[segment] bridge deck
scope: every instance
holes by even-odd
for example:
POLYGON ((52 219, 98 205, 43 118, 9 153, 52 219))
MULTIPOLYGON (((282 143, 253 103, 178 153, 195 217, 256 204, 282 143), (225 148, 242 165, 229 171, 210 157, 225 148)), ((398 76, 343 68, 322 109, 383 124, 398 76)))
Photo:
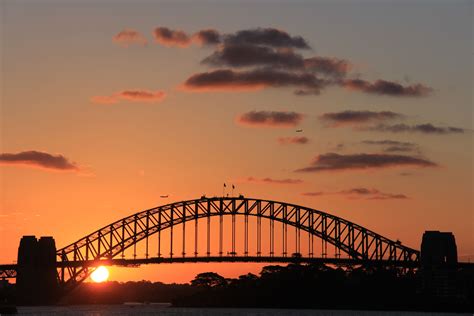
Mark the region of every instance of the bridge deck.
MULTIPOLYGON (((402 268, 418 268, 418 263, 404 261, 374 260, 366 260, 342 258, 288 257, 252 256, 208 256, 204 257, 156 257, 150 258, 128 259, 123 258, 119 259, 92 260, 86 261, 79 261, 57 262, 56 268, 70 268, 110 266, 136 267, 146 264, 160 264, 183 263, 205 263, 220 262, 235 263, 239 262, 256 263, 296 263, 323 264, 342 266, 392 266, 402 268)), ((17 264, 0 264, 0 278, 15 278, 18 266, 17 264)), ((466 262, 458 262, 458 268, 467 269, 474 269, 474 263, 466 262)))
POLYGON ((79 261, 58 262, 58 267, 82 267, 89 266, 91 267, 103 265, 126 266, 133 266, 145 264, 181 263, 200 263, 223 262, 231 263, 234 262, 272 263, 302 263, 323 264, 346 265, 392 265, 402 267, 416 267, 418 264, 414 262, 382 260, 365 260, 345 258, 326 258, 304 257, 248 256, 206 256, 204 257, 159 257, 135 259, 111 259, 101 260, 79 261))

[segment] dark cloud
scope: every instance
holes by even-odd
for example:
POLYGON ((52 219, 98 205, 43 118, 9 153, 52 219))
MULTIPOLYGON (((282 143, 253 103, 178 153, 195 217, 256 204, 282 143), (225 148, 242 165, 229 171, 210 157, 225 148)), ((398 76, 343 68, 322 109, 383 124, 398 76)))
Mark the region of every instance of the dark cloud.
POLYGON ((404 118, 404 115, 397 113, 389 111, 374 112, 372 111, 358 111, 346 110, 348 111, 325 113, 319 116, 319 119, 327 124, 332 127, 336 127, 344 125, 356 125, 379 121, 383 121, 399 119, 404 118))
POLYGON ((191 37, 183 31, 179 30, 172 30, 166 27, 156 27, 153 33, 156 42, 169 47, 173 46, 182 47, 186 47, 190 45, 192 41, 191 37))
POLYGON ((430 94, 433 90, 425 85, 419 84, 415 84, 407 86, 404 86, 398 83, 384 80, 378 80, 373 83, 360 79, 349 79, 341 81, 342 86, 355 90, 360 91, 367 93, 382 95, 396 96, 419 97, 426 96, 430 94))
POLYGON ((299 36, 290 36, 287 32, 280 30, 272 28, 255 28, 257 29, 242 30, 232 34, 227 34, 225 37, 225 43, 232 44, 243 44, 262 45, 266 46, 275 47, 306 49, 310 48, 309 44, 303 38, 299 36))
POLYGON ((306 58, 294 51, 311 48, 304 38, 300 36, 292 36, 288 32, 272 28, 260 28, 241 30, 233 33, 221 34, 218 30, 212 29, 200 30, 192 35, 180 30, 173 30, 166 27, 157 27, 153 32, 155 41, 166 46, 189 47, 193 42, 203 45, 214 45, 217 49, 201 63, 217 67, 254 67, 247 71, 239 72, 229 69, 223 69, 191 75, 183 85, 184 89, 197 92, 210 91, 219 91, 253 90, 268 87, 282 88, 290 86, 295 87, 294 94, 300 96, 319 95, 322 89, 328 86, 341 86, 367 93, 380 95, 421 97, 431 93, 432 89, 422 84, 403 85, 399 83, 380 79, 374 82, 370 82, 362 79, 346 79, 346 76, 352 68, 352 64, 346 60, 333 57, 327 57, 317 56, 306 58))
POLYGON ((123 46, 127 47, 132 44, 145 45, 148 43, 147 39, 144 37, 137 31, 129 29, 125 29, 117 34, 113 37, 113 41, 123 46))
POLYGON ((297 73, 287 72, 269 69, 257 69, 239 72, 228 69, 220 69, 214 71, 195 74, 188 78, 184 84, 183 89, 193 91, 224 91, 247 90, 254 90, 269 87, 290 87, 290 86, 302 88, 318 93, 327 84, 324 80, 317 78, 314 74, 304 73, 297 73))
POLYGON ((300 54, 296 54, 291 50, 276 50, 270 47, 245 44, 225 44, 208 57, 203 60, 202 63, 217 66, 245 67, 252 66, 267 66, 291 68, 302 68, 304 65, 303 58, 300 54))
POLYGON ((0 165, 19 165, 35 167, 52 170, 61 171, 79 171, 79 167, 75 163, 70 161, 62 155, 53 155, 48 153, 37 151, 23 151, 25 152, 13 153, 4 153, 0 154, 0 165))
POLYGON ((162 91, 156 91, 140 90, 128 90, 120 91, 112 95, 108 96, 95 96, 91 98, 91 103, 102 104, 113 104, 117 103, 121 100, 125 100, 133 102, 160 102, 166 97, 166 93, 162 91))
POLYGON ((305 144, 309 143, 309 139, 307 137, 301 136, 303 137, 297 136, 293 137, 282 137, 278 138, 278 143, 282 145, 293 144, 305 144))
POLYGON ((378 141, 370 140, 366 140, 362 141, 363 144, 372 145, 376 145, 385 147, 384 150, 386 152, 419 152, 419 148, 417 144, 409 142, 403 142, 391 140, 376 140, 378 141))
POLYGON ((362 128, 362 130, 376 131, 383 132, 391 132, 395 133, 406 132, 417 132, 427 134, 436 134, 440 135, 445 134, 455 134, 464 133, 466 129, 455 127, 443 127, 435 126, 429 123, 424 124, 412 125, 403 124, 403 123, 401 124, 388 125, 386 124, 379 124, 375 126, 362 128))
POLYGON ((247 182, 259 183, 268 184, 300 184, 304 182, 303 180, 299 179, 291 179, 289 178, 285 179, 281 179, 263 178, 259 178, 249 177, 244 180, 247 182))
POLYGON ((323 75, 341 77, 346 75, 352 67, 348 61, 341 59, 329 57, 319 57, 315 57, 304 59, 304 65, 307 70, 310 71, 325 74, 323 75))
POLYGON ((193 35, 193 37, 199 44, 204 45, 215 45, 220 43, 221 41, 221 37, 220 33, 216 30, 212 29, 204 29, 206 30, 201 30, 197 32, 193 35))
POLYGON ((311 164, 310 166, 296 170, 298 172, 315 172, 330 171, 368 169, 375 169, 406 166, 421 167, 435 167, 437 164, 429 160, 413 156, 389 154, 368 154, 364 153, 343 155, 335 153, 325 153, 317 156, 311 164))
POLYGON ((275 111, 251 111, 238 116, 236 121, 241 124, 253 126, 283 127, 293 127, 299 124, 303 119, 304 115, 300 113, 295 112, 275 111))
POLYGON ((335 195, 342 195, 347 197, 350 199, 356 199, 361 198, 369 200, 377 200, 400 199, 408 199, 409 197, 403 194, 397 194, 381 192, 380 190, 375 189, 371 189, 360 187, 356 188, 334 192, 325 192, 321 191, 317 192, 310 192, 302 193, 302 195, 307 196, 312 196, 335 195))
POLYGON ((180 30, 173 30, 166 27, 157 27, 153 32, 156 42, 168 46, 188 47, 194 40, 202 45, 215 45, 224 42, 225 45, 255 45, 279 48, 285 48, 308 49, 310 48, 307 42, 300 36, 292 36, 284 31, 272 28, 260 28, 238 31, 234 33, 222 34, 218 31, 214 29, 206 29, 198 31, 192 37, 185 32, 180 30))
POLYGON ((262 67, 274 67, 304 71, 310 73, 316 73, 328 77, 344 77, 351 68, 350 62, 341 59, 326 57, 314 57, 305 59, 302 55, 295 53, 292 49, 284 48, 284 49, 265 46, 246 44, 224 44, 217 49, 213 54, 202 60, 203 64, 214 66, 247 67, 253 66, 262 67))

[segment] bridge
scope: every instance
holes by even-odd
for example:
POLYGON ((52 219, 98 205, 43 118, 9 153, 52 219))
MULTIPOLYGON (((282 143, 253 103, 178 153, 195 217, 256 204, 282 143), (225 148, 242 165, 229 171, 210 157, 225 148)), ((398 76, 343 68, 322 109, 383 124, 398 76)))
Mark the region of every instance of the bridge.
MULTIPOLYGON (((399 241, 393 241, 355 223, 319 210, 293 204, 268 200, 239 197, 218 197, 208 198, 204 196, 198 199, 177 202, 142 211, 116 221, 97 230, 64 247, 57 250, 51 237, 42 237, 39 241, 44 255, 38 255, 45 261, 41 265, 55 270, 57 282, 63 287, 70 288, 86 280, 97 266, 104 265, 133 266, 144 264, 196 262, 262 262, 295 263, 300 262, 345 265, 387 265, 406 268, 416 268, 419 264, 420 252, 404 245, 399 241)), ((16 278, 21 272, 21 266, 31 266, 30 249, 37 239, 33 237, 24 237, 20 245, 18 263, 11 265, 0 265, 0 278, 16 278)))

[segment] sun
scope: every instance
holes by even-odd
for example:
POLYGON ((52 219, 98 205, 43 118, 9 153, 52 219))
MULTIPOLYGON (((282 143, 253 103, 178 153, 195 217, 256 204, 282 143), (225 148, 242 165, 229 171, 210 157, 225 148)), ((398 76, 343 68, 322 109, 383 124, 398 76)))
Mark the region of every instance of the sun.
POLYGON ((103 282, 107 280, 109 276, 109 272, 107 268, 103 266, 99 266, 96 270, 93 271, 90 277, 94 282, 99 283, 103 282))

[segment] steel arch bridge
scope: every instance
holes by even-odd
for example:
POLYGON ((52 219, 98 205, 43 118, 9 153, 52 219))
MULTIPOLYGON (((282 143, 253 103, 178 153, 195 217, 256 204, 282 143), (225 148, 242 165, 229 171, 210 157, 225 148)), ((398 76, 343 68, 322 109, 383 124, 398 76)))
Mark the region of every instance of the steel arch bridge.
POLYGON ((420 251, 404 246, 398 241, 393 241, 359 225, 339 217, 317 210, 293 204, 268 200, 239 197, 220 197, 208 198, 203 196, 198 199, 176 202, 136 213, 105 226, 57 251, 58 279, 65 286, 76 284, 85 280, 98 265, 103 264, 128 265, 133 264, 185 262, 311 262, 361 264, 380 263, 403 267, 418 267, 420 251), (243 220, 243 256, 237 256, 236 247, 236 216, 243 220), (223 248, 224 216, 230 217, 231 251, 224 254, 223 248), (198 222, 202 223, 201 219, 205 220, 206 250, 202 256, 198 251, 198 222), (182 225, 182 249, 181 256, 174 256, 173 248, 177 233, 173 233, 173 228, 178 225, 182 225), (186 256, 186 231, 186 226, 194 226, 194 242, 194 253, 190 256, 186 256), (255 220, 256 238, 256 253, 249 252, 249 218, 255 220), (268 252, 262 254, 262 218, 269 222, 268 232, 269 246, 268 252), (161 232, 169 231, 169 256, 162 256, 161 232), (288 225, 294 229, 295 254, 288 254, 288 225), (150 236, 157 236, 158 257, 150 257, 150 236), (304 256, 301 253, 301 232, 308 234, 308 254, 304 256), (219 218, 218 236, 211 235, 211 218, 219 218), (321 239, 321 257, 315 255, 313 236, 321 239), (218 256, 211 256, 211 241, 215 242, 218 237, 219 251, 218 256), (281 243, 281 253, 276 253, 275 222, 282 230, 277 229, 277 237, 281 243), (145 248, 145 258, 137 258, 137 244, 142 244, 145 248), (335 258, 327 257, 327 244, 333 245, 336 251, 335 258), (124 259, 124 253, 133 249, 133 259, 124 259), (346 257, 341 259, 341 252, 346 257))

